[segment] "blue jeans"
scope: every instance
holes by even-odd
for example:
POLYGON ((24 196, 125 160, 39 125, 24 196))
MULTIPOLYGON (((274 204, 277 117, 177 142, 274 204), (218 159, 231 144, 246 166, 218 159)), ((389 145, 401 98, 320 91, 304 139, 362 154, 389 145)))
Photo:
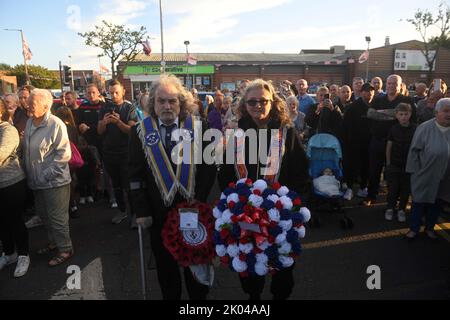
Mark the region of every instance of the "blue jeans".
POLYGON ((438 218, 441 211, 441 200, 436 200, 435 204, 425 203, 421 203, 413 202, 412 206, 410 222, 410 228, 413 232, 418 233, 420 229, 421 223, 421 218, 424 213, 425 215, 425 230, 433 230, 438 218))

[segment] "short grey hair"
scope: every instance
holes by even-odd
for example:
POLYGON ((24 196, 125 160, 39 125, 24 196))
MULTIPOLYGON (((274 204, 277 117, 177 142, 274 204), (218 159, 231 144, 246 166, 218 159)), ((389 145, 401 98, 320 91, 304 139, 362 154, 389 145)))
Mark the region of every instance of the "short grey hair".
POLYGON ((437 103, 435 109, 436 113, 437 112, 441 111, 441 109, 447 106, 449 106, 450 108, 450 98, 441 98, 437 103))
POLYGON ((286 100, 286 104, 288 105, 292 103, 290 102, 295 102, 298 107, 299 103, 299 102, 297 97, 295 96, 289 96, 286 100))
POLYGON ((50 91, 43 89, 35 89, 31 91, 29 100, 30 99, 34 98, 32 97, 37 97, 39 98, 42 105, 46 107, 47 110, 51 108, 53 104, 53 98, 51 93, 50 92, 50 91))

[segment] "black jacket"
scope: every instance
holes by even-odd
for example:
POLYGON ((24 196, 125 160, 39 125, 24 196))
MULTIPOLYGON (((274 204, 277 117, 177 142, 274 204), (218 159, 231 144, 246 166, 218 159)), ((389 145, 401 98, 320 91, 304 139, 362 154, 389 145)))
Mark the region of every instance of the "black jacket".
MULTIPOLYGON (((373 108, 377 110, 394 109, 401 103, 406 103, 410 104, 412 109, 411 122, 415 124, 417 119, 416 114, 416 106, 413 98, 399 94, 393 101, 389 101, 387 95, 376 98, 373 104, 373 108)), ((373 137, 378 140, 382 140, 386 141, 389 131, 393 125, 397 123, 397 120, 384 121, 382 120, 375 120, 371 119, 371 132, 373 137)))
MULTIPOLYGON (((186 201, 179 192, 175 197, 170 207, 166 207, 161 197, 160 191, 156 183, 152 172, 149 166, 143 150, 142 144, 137 132, 138 123, 131 130, 129 144, 129 177, 130 183, 137 183, 142 186, 138 189, 130 191, 130 203, 133 211, 137 217, 143 217, 152 216, 154 225, 162 226, 165 220, 165 217, 169 210, 179 203, 186 201)), ((215 180, 217 170, 215 165, 206 165, 203 160, 201 165, 196 165, 195 190, 195 200, 206 202, 215 180)), ((202 122, 203 133, 208 128, 206 122, 202 122)), ((203 143, 203 151, 207 144, 203 143)))
POLYGON ((360 142, 368 144, 370 141, 371 134, 370 129, 370 122, 368 118, 367 119, 367 114, 369 107, 362 99, 359 99, 349 105, 348 106, 346 112, 344 113, 343 126, 343 140, 345 144, 351 144, 355 142, 360 142))
MULTIPOLYGON (((310 178, 308 174, 309 163, 306 154, 299 141, 294 128, 289 128, 287 132, 285 146, 286 150, 282 160, 278 182, 301 195, 303 201, 308 200, 310 189, 310 178)), ((230 182, 235 182, 238 180, 236 174, 234 164, 223 164, 220 168, 218 176, 220 190, 224 190, 230 182)), ((249 178, 255 181, 261 177, 257 175, 258 164, 249 164, 249 144, 247 138, 245 146, 246 150, 245 154, 246 160, 245 160, 249 178)), ((248 116, 239 120, 238 127, 243 130, 252 129, 258 130, 256 125, 251 118, 248 116)), ((268 124, 268 129, 276 129, 280 128, 280 122, 273 121, 268 124)), ((267 143, 270 145, 270 130, 267 143)), ((257 151, 259 147, 259 134, 257 134, 258 141, 257 151)))
POLYGON ((304 120, 311 129, 311 136, 317 133, 328 133, 333 135, 336 137, 341 137, 342 123, 342 116, 338 108, 334 107, 333 111, 327 108, 323 108, 319 114, 315 114, 319 104, 314 104, 309 110, 304 120))

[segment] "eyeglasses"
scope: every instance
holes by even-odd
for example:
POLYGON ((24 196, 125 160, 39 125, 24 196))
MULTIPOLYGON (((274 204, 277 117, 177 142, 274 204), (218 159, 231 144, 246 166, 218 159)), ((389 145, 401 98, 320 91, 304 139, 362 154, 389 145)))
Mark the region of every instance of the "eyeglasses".
POLYGON ((177 104, 178 100, 177 98, 173 98, 169 99, 158 98, 157 101, 159 104, 163 105, 167 103, 167 101, 170 105, 174 105, 177 104))
POLYGON ((257 106, 258 102, 261 106, 265 106, 270 102, 272 102, 272 100, 262 99, 258 100, 254 99, 250 99, 252 100, 247 100, 246 102, 249 106, 253 107, 257 106))

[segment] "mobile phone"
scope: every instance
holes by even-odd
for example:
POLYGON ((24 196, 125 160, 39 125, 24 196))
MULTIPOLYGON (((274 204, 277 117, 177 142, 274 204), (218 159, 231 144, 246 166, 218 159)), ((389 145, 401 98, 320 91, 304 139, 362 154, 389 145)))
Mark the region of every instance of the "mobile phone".
POLYGON ((442 80, 440 79, 434 79, 434 86, 433 91, 440 91, 441 89, 441 84, 442 80))
POLYGON ((324 95, 324 99, 330 99, 330 94, 328 93, 324 95))

